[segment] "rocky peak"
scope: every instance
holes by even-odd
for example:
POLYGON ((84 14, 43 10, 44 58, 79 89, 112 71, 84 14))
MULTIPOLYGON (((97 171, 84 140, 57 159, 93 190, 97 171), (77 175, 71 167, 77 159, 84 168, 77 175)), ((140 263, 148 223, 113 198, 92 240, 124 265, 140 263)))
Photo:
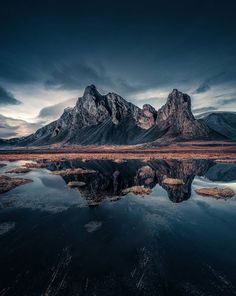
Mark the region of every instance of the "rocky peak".
POLYGON ((97 90, 96 86, 92 84, 92 85, 87 86, 85 89, 83 96, 85 98, 89 96, 98 97, 102 95, 97 91, 97 90))
POLYGON ((181 92, 176 89, 173 89, 173 90, 169 95, 167 99, 167 103, 158 111, 158 116, 160 120, 167 120, 170 116, 173 117, 182 116, 186 117, 190 120, 194 120, 194 117, 191 110, 191 99, 188 95, 181 92))
POLYGON ((143 112, 147 115, 145 116, 150 117, 150 115, 155 116, 157 112, 155 108, 153 107, 151 106, 153 105, 148 104, 144 104, 143 107, 143 112))
POLYGON ((158 110, 156 124, 163 129, 168 129, 169 131, 167 135, 173 134, 176 136, 180 136, 183 138, 198 138, 200 134, 202 136, 207 136, 209 132, 207 128, 200 122, 195 119, 192 113, 191 108, 191 99, 188 95, 181 92, 176 89, 172 89, 174 90, 169 94, 166 104, 162 108, 158 110))
POLYGON ((94 85, 86 86, 83 97, 79 98, 76 105, 74 112, 75 114, 73 122, 73 125, 81 127, 88 126, 96 125, 103 122, 111 120, 113 124, 118 125, 125 117, 135 118, 139 108, 130 103, 129 103, 120 96, 114 93, 108 93, 107 95, 103 95, 99 93, 94 85))
POLYGON ((157 112, 154 107, 153 107, 149 104, 144 104, 142 109, 139 111, 138 122, 138 126, 139 126, 144 129, 148 129, 155 125, 156 118, 157 114, 157 112))

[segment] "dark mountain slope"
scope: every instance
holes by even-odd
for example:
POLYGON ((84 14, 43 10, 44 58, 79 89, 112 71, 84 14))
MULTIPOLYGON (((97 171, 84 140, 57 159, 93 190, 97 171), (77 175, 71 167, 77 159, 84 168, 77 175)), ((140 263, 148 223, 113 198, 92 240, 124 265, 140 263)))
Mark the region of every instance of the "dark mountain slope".
POLYGON ((210 128, 216 132, 227 138, 231 140, 236 140, 236 113, 232 112, 215 112, 217 113, 212 113, 203 118, 203 120, 207 125, 210 128))

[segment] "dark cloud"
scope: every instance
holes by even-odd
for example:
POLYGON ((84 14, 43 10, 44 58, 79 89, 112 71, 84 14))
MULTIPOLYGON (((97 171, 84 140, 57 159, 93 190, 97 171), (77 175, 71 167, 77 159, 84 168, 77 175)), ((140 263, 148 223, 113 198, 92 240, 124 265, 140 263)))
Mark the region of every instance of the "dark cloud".
POLYGON ((70 99, 60 103, 46 107, 40 110, 39 115, 38 113, 38 118, 44 120, 54 120, 58 118, 62 115, 64 109, 75 105, 76 99, 70 99))
POLYGON ((0 115, 0 138, 7 138, 12 137, 25 136, 30 134, 34 132, 40 127, 42 126, 42 122, 38 123, 30 123, 26 121, 18 119, 7 117, 1 114, 0 115))
POLYGON ((193 91, 193 85, 199 86, 195 93, 202 93, 214 87, 228 83, 229 87, 235 85, 236 75, 236 20, 235 16, 236 2, 231 0, 221 1, 191 1, 187 0, 175 1, 148 0, 144 1, 110 1, 106 0, 94 1, 69 1, 69 4, 62 0, 40 1, 5 1, 0 12, 0 33, 1 37, 0 62, 0 81, 15 84, 20 88, 26 85, 30 88, 35 82, 51 88, 72 90, 76 89, 80 90, 89 84, 95 84, 100 89, 106 91, 114 91, 126 97, 134 93, 156 88, 167 90, 175 88, 193 91))
POLYGON ((231 85, 235 84, 236 80, 236 74, 235 69, 231 68, 231 70, 229 67, 228 71, 223 71, 215 75, 213 75, 209 77, 202 83, 200 85, 193 93, 196 94, 204 93, 208 91, 214 86, 219 86, 226 83, 231 85))
POLYGON ((212 112, 218 110, 216 107, 212 107, 210 106, 208 107, 196 108, 192 110, 194 114, 199 114, 203 113, 212 112))
POLYGON ((210 87, 209 84, 208 84, 204 82, 204 83, 201 84, 194 92, 195 94, 204 93, 208 91, 209 89, 210 91, 210 87))
POLYGON ((229 104, 236 103, 236 97, 232 97, 234 98, 227 98, 223 99, 220 101, 221 105, 229 104))
POLYGON ((11 127, 3 126, 0 124, 0 138, 5 139, 3 138, 8 138, 17 137, 18 133, 17 135, 16 129, 15 127, 11 127))
POLYGON ((22 103, 22 102, 15 98, 10 92, 6 90, 2 87, 0 85, 0 105, 18 105, 22 103))
POLYGON ((58 66, 51 74, 51 78, 46 81, 46 87, 52 87, 66 89, 79 89, 85 86, 93 83, 98 84, 103 87, 112 84, 110 77, 106 73, 105 69, 102 67, 95 67, 80 63, 76 63, 78 64, 74 64, 66 65, 66 64, 58 66))
POLYGON ((127 94, 134 92, 143 88, 139 83, 133 84, 129 83, 123 79, 107 73, 106 69, 101 65, 90 65, 83 63, 77 63, 73 64, 66 64, 58 65, 55 70, 51 73, 51 77, 46 81, 45 86, 48 88, 55 88, 73 90, 80 89, 84 89, 88 85, 95 84, 102 92, 113 91, 122 92, 127 94))

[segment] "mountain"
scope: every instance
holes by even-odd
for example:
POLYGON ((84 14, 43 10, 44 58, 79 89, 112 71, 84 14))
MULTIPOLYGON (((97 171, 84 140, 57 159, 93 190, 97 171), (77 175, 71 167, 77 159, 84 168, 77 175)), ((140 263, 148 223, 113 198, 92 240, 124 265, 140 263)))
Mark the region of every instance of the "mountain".
POLYGON ((208 127, 218 133, 227 138, 231 140, 236 140, 236 113, 234 112, 215 112, 213 113, 206 115, 208 116, 203 117, 204 122, 206 123, 208 127))
POLYGON ((208 119, 195 119, 191 110, 191 98, 187 95, 175 89, 169 94, 166 104, 161 109, 157 110, 148 104, 145 104, 142 109, 127 101, 115 93, 109 93, 105 95, 100 94, 94 85, 91 85, 86 88, 82 97, 78 98, 75 107, 71 108, 66 108, 59 119, 41 128, 34 133, 26 137, 4 141, 4 144, 20 146, 37 146, 55 144, 79 144, 83 145, 96 144, 100 145, 109 144, 121 145, 145 143, 150 142, 159 143, 163 143, 176 140, 176 141, 197 139, 203 139, 228 138, 227 133, 222 134, 216 129, 212 129, 208 119))

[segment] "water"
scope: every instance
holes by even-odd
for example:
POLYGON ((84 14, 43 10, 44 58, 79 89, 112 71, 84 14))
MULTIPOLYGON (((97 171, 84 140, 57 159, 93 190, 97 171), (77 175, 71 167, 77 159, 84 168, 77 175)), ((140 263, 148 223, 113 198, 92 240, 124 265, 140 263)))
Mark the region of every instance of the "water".
MULTIPOLYGON (((0 196, 0 295, 31 295, 190 295, 236 295, 236 197, 227 200, 198 196, 193 189, 202 187, 219 186, 228 186, 236 192, 236 164, 215 164, 210 161, 169 161, 153 160, 146 162, 139 160, 131 160, 121 163, 109 160, 65 160, 60 162, 47 162, 47 168, 35 169, 28 173, 16 176, 32 179, 32 183, 20 186, 0 196), (95 170, 95 173, 62 177, 49 173, 53 171, 76 167, 95 170), (148 195, 123 194, 122 190, 135 185, 144 185, 153 191, 148 195), (162 183, 164 175, 183 179, 185 184, 176 187, 168 187, 162 183), (86 183, 84 187, 70 189, 66 184, 72 180, 82 181, 86 183)), ((24 165, 25 161, 7 163, 7 167, 0 168, 0 175, 11 168, 24 165)))

